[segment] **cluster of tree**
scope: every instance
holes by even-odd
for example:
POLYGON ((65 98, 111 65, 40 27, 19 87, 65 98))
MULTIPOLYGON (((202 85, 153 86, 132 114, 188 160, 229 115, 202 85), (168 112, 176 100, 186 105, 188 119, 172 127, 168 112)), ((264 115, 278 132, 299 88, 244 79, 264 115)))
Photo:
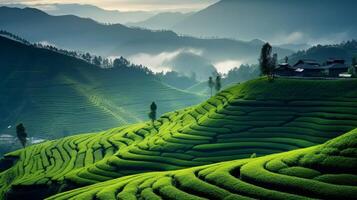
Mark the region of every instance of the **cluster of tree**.
POLYGON ((270 81, 274 79, 274 71, 276 67, 277 63, 278 57, 276 53, 272 56, 272 47, 269 43, 265 43, 262 48, 259 60, 261 75, 266 75, 270 81))
POLYGON ((222 80, 221 75, 217 75, 215 80, 213 80, 213 77, 209 77, 208 84, 209 89, 210 87, 211 94, 211 98, 213 95, 213 88, 215 88, 216 92, 219 92, 221 89, 222 87, 221 78, 222 80))
POLYGON ((260 74, 259 67, 258 65, 253 65, 243 64, 238 67, 232 68, 234 69, 229 70, 227 74, 225 74, 224 83, 227 84, 233 83, 236 82, 241 82, 253 79, 259 77, 260 74))
POLYGON ((4 30, 0 30, 0 35, 6 36, 15 40, 23 43, 27 45, 31 45, 32 44, 28 41, 12 33, 8 32, 4 30))
POLYGON ((83 60, 89 63, 97 66, 103 68, 121 68, 121 69, 125 68, 130 70, 135 73, 136 72, 143 73, 147 75, 154 75, 154 73, 148 68, 142 65, 138 65, 131 63, 126 59, 123 57, 115 58, 114 60, 107 58, 105 58, 101 56, 93 55, 87 52, 86 53, 82 53, 74 51, 70 51, 62 49, 49 45, 38 44, 34 44, 35 47, 48 49, 49 50, 64 54, 68 56, 75 57, 83 60))
POLYGON ((357 40, 349 40, 351 41, 346 41, 339 44, 321 45, 319 44, 310 48, 306 50, 301 50, 295 53, 294 55, 298 56, 301 55, 309 54, 317 51, 318 50, 328 48, 334 47, 332 48, 338 48, 348 50, 356 51, 357 49, 357 40))

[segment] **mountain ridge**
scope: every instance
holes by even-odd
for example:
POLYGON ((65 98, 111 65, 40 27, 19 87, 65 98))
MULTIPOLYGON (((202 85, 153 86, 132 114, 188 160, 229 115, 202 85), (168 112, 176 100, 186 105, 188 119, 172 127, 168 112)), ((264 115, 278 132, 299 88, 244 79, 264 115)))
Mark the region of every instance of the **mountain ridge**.
POLYGON ((357 4, 352 0, 347 0, 342 3, 337 0, 332 0, 322 4, 319 0, 306 1, 308 0, 290 2, 281 0, 266 1, 256 0, 251 1, 237 0, 222 0, 217 3, 212 5, 207 8, 200 11, 175 26, 173 30, 179 33, 184 33, 197 36, 214 36, 234 38, 239 38, 243 40, 251 40, 257 38, 276 44, 297 43, 310 43, 315 44, 319 41, 324 42, 330 41, 339 42, 357 37, 357 31, 352 19, 356 18, 356 13, 351 9, 357 4))
MULTIPOLYGON (((78 18, 73 16, 52 16, 48 15, 39 17, 28 15, 21 9, 1 7, 0 10, 0 28, 21 36, 33 42, 46 42, 65 49, 74 49, 92 53, 104 56, 112 56, 137 57, 143 54, 153 57, 163 55, 171 55, 183 49, 191 49, 195 52, 198 52, 199 56, 207 60, 213 64, 216 63, 229 60, 240 60, 243 62, 256 62, 261 46, 254 43, 228 39, 202 39, 185 36, 180 36, 171 31, 154 31, 129 28, 119 24, 113 25, 103 25, 89 19, 78 18)), ((279 55, 284 56, 291 54, 293 52, 287 49, 273 48, 279 55)), ((146 63, 135 63, 138 64, 151 65, 146 63)), ((142 58, 142 62, 147 61, 142 58)))

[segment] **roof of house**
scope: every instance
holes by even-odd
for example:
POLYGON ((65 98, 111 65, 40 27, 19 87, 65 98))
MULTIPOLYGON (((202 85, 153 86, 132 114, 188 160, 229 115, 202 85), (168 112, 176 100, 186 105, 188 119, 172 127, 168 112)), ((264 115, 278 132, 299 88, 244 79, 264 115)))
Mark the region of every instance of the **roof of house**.
POLYGON ((300 60, 294 65, 293 66, 293 67, 298 68, 303 68, 307 69, 312 68, 310 69, 315 68, 316 68, 320 66, 320 65, 317 61, 313 60, 300 60))
POLYGON ((348 69, 348 66, 344 64, 338 63, 333 63, 328 65, 322 66, 322 68, 327 69, 348 69))
POLYGON ((329 65, 330 64, 336 63, 345 64, 345 60, 343 59, 328 59, 326 63, 329 65))

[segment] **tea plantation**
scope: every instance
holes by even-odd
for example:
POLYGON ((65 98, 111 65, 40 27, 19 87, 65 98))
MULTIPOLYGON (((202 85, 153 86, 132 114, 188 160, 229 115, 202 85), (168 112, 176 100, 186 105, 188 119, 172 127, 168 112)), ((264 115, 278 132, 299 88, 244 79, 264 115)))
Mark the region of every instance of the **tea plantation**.
POLYGON ((145 72, 131 67, 123 67, 104 69, 85 62, 80 59, 49 50, 23 44, 4 37, 0 36, 0 123, 0 134, 14 134, 16 124, 24 123, 29 136, 53 139, 84 132, 95 132, 122 125, 141 122, 147 118, 147 109, 153 100, 160 104, 159 112, 164 113, 197 104, 203 101, 203 97, 174 88, 161 82, 155 77, 149 75, 145 72))
POLYGON ((245 159, 174 171, 145 173, 112 180, 56 195, 47 199, 57 199, 61 200, 72 199, 96 199, 100 200, 115 199, 148 199, 152 200, 167 199, 247 199, 353 199, 357 193, 357 128, 355 130, 321 145, 257 158, 245 159))
POLYGON ((357 80, 304 80, 278 79, 271 83, 262 78, 228 88, 200 105, 165 114, 153 124, 143 123, 113 129, 98 133, 78 135, 36 145, 8 154, 7 160, 17 160, 13 166, 3 169, 0 176, 0 196, 10 199, 41 199, 63 191, 80 188, 68 193, 60 194, 53 198, 74 199, 193 199, 200 197, 210 199, 264 198, 269 199, 291 199, 306 198, 345 197, 356 191, 355 173, 356 161, 356 131, 320 146, 279 154, 288 151, 318 145, 352 130, 357 127, 357 80), (267 157, 248 159, 253 154, 260 156, 271 154, 267 157), (157 171, 186 169, 182 171, 157 172, 157 171), (226 163, 212 164, 237 159, 244 159, 226 163), (196 168, 189 167, 204 166, 196 168))

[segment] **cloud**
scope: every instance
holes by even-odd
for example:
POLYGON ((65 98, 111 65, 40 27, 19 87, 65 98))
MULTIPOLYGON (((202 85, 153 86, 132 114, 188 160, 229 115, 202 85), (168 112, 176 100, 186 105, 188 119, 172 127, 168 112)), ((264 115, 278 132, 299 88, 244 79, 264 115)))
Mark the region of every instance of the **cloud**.
POLYGON ((50 46, 56 47, 56 45, 55 44, 48 41, 39 41, 41 42, 37 42, 42 45, 47 46, 47 45, 50 46))
POLYGON ((352 37, 349 32, 345 31, 343 32, 339 32, 330 34, 323 37, 315 38, 310 38, 308 42, 306 43, 313 45, 322 44, 320 45, 335 44, 341 43, 341 42, 350 40, 350 39, 354 37, 352 37))
POLYGON ((283 44, 298 44, 305 43, 307 42, 309 37, 302 32, 298 31, 294 31, 296 32, 286 33, 280 33, 275 36, 272 40, 272 43, 280 45, 283 44))
POLYGON ((238 67, 243 64, 245 63, 241 60, 223 60, 225 61, 220 61, 213 64, 219 73, 226 73, 230 70, 236 67, 238 67))
POLYGON ((296 32, 286 33, 280 33, 275 36, 271 41, 272 43, 277 45, 288 44, 304 44, 315 45, 319 44, 323 45, 328 44, 335 44, 340 43, 344 41, 350 40, 352 38, 350 33, 346 31, 332 33, 324 35, 321 37, 312 36, 305 33, 298 31, 294 31, 296 32))
POLYGON ((128 58, 131 62, 137 64, 141 64, 148 67, 153 71, 156 72, 160 72, 164 71, 165 72, 173 70, 169 63, 172 60, 179 55, 183 53, 190 53, 196 55, 202 55, 202 50, 189 48, 182 48, 184 49, 179 49, 175 51, 167 52, 163 52, 155 55, 151 54, 144 53, 140 53, 133 55, 128 58))

